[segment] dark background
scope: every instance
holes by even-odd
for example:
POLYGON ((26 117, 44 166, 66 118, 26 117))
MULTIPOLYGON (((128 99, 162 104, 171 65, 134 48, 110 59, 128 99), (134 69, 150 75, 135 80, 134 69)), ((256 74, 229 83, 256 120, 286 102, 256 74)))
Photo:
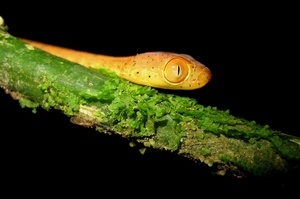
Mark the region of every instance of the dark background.
MULTIPOLYGON (((223 4, 207 5, 183 2, 163 5, 159 2, 130 3, 111 1, 111 3, 91 3, 85 2, 68 4, 64 6, 60 3, 17 3, 13 5, 1 5, 0 14, 4 19, 12 35, 75 49, 110 55, 129 55, 151 51, 168 51, 189 54, 212 70, 213 77, 210 83, 201 89, 192 91, 162 91, 195 98, 204 106, 215 106, 222 110, 230 110, 231 114, 265 125, 288 134, 299 136, 299 82, 298 74, 299 62, 298 58, 299 48, 297 12, 294 5, 270 4, 223 4)), ((164 194, 217 194, 256 194, 261 193, 278 195, 294 192, 300 183, 295 182, 299 177, 298 173, 290 173, 284 176, 258 177, 239 179, 228 176, 214 176, 206 165, 202 166, 186 159, 167 152, 148 149, 144 155, 140 154, 137 148, 129 147, 128 141, 117 136, 98 133, 93 130, 72 124, 66 116, 56 110, 46 111, 39 108, 35 115, 28 108, 22 109, 17 102, 0 90, 1 141, 4 145, 2 162, 8 185, 20 187, 27 185, 48 191, 69 185, 80 186, 88 184, 97 186, 99 193, 108 192, 109 186, 116 189, 111 194, 119 193, 138 196, 136 189, 144 190, 144 195, 157 194, 159 189, 164 194)))

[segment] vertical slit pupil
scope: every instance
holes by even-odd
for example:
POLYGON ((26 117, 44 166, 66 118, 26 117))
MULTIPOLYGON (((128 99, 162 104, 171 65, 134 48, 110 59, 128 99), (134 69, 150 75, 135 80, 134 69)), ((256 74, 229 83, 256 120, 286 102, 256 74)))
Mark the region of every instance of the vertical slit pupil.
POLYGON ((179 65, 177 67, 177 75, 179 76, 180 75, 181 69, 179 65))

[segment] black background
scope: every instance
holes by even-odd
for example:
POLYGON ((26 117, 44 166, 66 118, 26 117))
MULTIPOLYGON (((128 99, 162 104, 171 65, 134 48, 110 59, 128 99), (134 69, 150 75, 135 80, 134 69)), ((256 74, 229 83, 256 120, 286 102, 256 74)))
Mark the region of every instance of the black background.
MULTIPOLYGON (((146 2, 134 3, 110 1, 110 3, 96 2, 92 3, 84 2, 65 5, 61 3, 43 2, 30 5, 26 2, 13 5, 0 5, 0 14, 4 19, 12 35, 75 49, 110 55, 129 55, 151 51, 168 51, 189 54, 210 68, 213 75, 211 82, 201 89, 192 91, 160 91, 196 98, 200 104, 217 107, 221 110, 230 110, 231 114, 265 125, 269 125, 272 129, 299 136, 299 105, 298 60, 299 48, 297 12, 294 5, 268 4, 218 4, 208 5, 184 2, 178 3, 146 2)), ((219 194, 234 196, 240 194, 258 194, 258 192, 270 195, 285 194, 297 191, 299 173, 290 173, 284 176, 262 177, 255 177, 247 179, 239 179, 228 176, 214 176, 206 165, 202 166, 186 159, 167 152, 148 149, 144 155, 140 154, 137 148, 129 147, 128 141, 118 136, 98 133, 93 130, 72 124, 66 116, 56 110, 46 111, 39 108, 35 115, 27 108, 23 108, 1 89, 0 94, 1 140, 4 147, 2 161, 8 186, 20 188, 26 185, 39 188, 47 193, 51 190, 63 189, 69 185, 80 187, 87 184, 96 185, 98 194, 106 193, 145 196, 159 193, 171 196, 175 193, 184 195, 219 194), (138 194, 137 189, 144 191, 142 195, 138 194), (112 187, 115 191, 107 191, 112 187)))

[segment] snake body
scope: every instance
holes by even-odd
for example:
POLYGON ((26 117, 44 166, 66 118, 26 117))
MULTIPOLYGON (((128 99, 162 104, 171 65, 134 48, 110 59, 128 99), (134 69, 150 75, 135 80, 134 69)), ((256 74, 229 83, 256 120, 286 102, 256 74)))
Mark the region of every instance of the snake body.
POLYGON ((189 55, 185 54, 180 54, 168 52, 148 52, 130 56, 125 56, 121 57, 104 55, 80 51, 62 47, 25 39, 20 39, 35 47, 45 51, 51 54, 68 60, 90 68, 106 68, 114 72, 119 76, 134 83, 153 87, 157 88, 179 90, 191 90, 201 88, 209 82, 212 76, 210 71, 206 66, 199 62, 189 55))

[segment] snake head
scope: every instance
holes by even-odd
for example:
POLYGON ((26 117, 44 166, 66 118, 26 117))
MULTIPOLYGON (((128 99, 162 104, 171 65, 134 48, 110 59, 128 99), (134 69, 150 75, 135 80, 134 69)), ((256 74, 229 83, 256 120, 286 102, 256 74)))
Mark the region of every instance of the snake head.
POLYGON ((132 82, 143 85, 151 86, 157 88, 177 90, 192 90, 200 88, 206 85, 210 81, 211 77, 211 73, 209 69, 189 55, 183 54, 179 54, 168 52, 149 52, 136 55, 130 60, 122 70, 121 76, 126 79, 132 82))

